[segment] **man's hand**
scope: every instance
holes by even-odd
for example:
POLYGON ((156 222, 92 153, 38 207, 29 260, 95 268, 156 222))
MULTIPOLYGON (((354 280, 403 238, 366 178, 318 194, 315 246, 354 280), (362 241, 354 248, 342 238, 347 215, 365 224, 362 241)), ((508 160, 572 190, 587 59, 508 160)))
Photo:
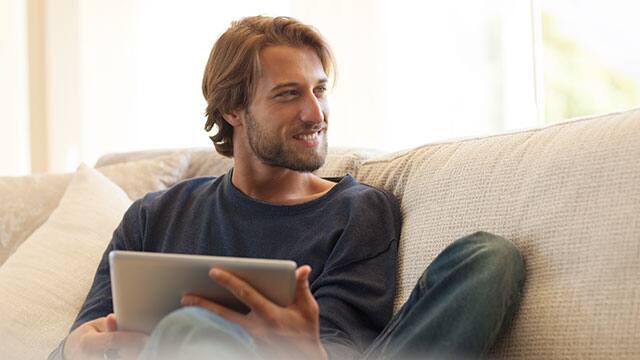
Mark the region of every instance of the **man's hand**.
POLYGON ((146 343, 148 336, 144 333, 117 331, 116 319, 114 313, 107 316, 84 323, 69 334, 65 342, 64 349, 64 357, 66 360, 81 359, 133 359, 137 358, 140 352, 146 343))
POLYGON ((327 359, 327 354, 319 339, 319 308, 309 288, 308 277, 311 270, 310 266, 302 266, 296 270, 296 292, 294 302, 290 306, 284 307, 275 304, 266 298, 246 282, 230 273, 220 269, 211 269, 209 273, 210 277, 231 292, 251 310, 245 315, 232 310, 199 296, 188 294, 183 297, 181 302, 183 306, 198 306, 210 310, 225 319, 241 326, 253 337, 261 350, 265 352, 267 356, 283 359, 295 358, 306 359, 327 359))

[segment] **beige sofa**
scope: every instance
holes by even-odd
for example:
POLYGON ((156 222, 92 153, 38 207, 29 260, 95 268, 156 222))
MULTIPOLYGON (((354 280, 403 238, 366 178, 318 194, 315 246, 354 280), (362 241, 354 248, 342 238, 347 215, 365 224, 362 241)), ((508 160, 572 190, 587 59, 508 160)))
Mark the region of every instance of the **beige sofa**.
MULTIPOLYGON (((393 154, 347 149, 332 149, 326 165, 317 172, 327 177, 349 172, 362 182, 390 190, 400 199, 403 218, 397 285, 396 309, 403 303, 421 272, 445 246, 457 238, 478 230, 493 232, 512 240, 522 250, 528 270, 521 308, 508 332, 497 341, 489 356, 497 358, 583 358, 640 359, 640 109, 566 122, 548 127, 500 135, 431 144, 393 154)), ((96 170, 86 167, 73 174, 1 179, 0 262, 7 260, 0 268, 0 348, 4 358, 42 358, 64 335, 85 295, 101 252, 128 204, 146 191, 160 189, 187 177, 222 174, 232 163, 209 149, 180 149, 104 155, 96 165, 96 170)))

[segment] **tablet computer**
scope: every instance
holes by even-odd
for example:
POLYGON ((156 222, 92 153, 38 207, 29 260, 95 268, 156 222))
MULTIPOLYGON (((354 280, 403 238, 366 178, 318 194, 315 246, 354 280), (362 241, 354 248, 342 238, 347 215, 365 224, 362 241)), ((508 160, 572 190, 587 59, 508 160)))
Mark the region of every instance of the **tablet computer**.
POLYGON ((248 308, 227 290, 208 276, 209 268, 216 267, 229 271, 246 281, 267 298, 282 306, 291 305, 295 296, 295 271, 297 267, 295 261, 264 259, 157 253, 114 250, 110 252, 109 257, 113 304, 119 330, 151 333, 153 329, 162 318, 171 312, 182 307, 180 301, 184 293, 191 293, 200 295, 239 312, 248 312, 248 308))

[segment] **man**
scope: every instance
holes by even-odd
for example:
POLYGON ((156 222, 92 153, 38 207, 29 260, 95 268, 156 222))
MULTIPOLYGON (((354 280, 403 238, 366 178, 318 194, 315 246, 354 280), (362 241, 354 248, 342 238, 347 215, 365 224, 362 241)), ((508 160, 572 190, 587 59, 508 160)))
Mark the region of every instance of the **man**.
POLYGON ((334 73, 334 62, 328 46, 317 31, 291 18, 249 17, 233 23, 214 45, 204 75, 203 92, 207 102, 207 129, 218 128, 212 139, 218 152, 234 159, 233 169, 221 177, 192 179, 136 201, 126 213, 104 255, 90 291, 68 337, 52 355, 68 359, 124 357, 163 358, 288 358, 303 359, 350 358, 386 358, 436 356, 478 356, 486 351, 511 318, 517 306, 524 273, 520 254, 510 242, 486 233, 476 233, 452 243, 426 270, 407 303, 391 320, 395 281, 395 264, 400 228, 400 209, 391 194, 359 183, 348 175, 338 179, 324 179, 311 174, 323 164, 327 149, 326 135, 329 117, 327 90, 334 73), (151 335, 118 331, 112 308, 107 253, 113 249, 292 259, 302 266, 296 270, 296 297, 291 307, 276 306, 233 274, 213 268, 210 277, 230 290, 251 309, 248 314, 240 314, 193 294, 182 297, 184 308, 165 317, 151 335))

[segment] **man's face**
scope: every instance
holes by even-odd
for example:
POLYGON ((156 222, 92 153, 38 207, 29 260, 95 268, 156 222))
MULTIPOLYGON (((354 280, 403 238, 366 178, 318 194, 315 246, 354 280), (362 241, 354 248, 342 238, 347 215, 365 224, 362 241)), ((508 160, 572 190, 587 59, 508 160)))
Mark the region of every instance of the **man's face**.
POLYGON ((328 81, 319 58, 311 48, 296 48, 285 46, 270 46, 263 49, 260 53, 262 71, 250 104, 244 112, 244 129, 247 141, 256 158, 266 164, 305 172, 317 170, 325 161, 327 150, 327 141, 326 136, 329 108, 326 94, 328 81))

